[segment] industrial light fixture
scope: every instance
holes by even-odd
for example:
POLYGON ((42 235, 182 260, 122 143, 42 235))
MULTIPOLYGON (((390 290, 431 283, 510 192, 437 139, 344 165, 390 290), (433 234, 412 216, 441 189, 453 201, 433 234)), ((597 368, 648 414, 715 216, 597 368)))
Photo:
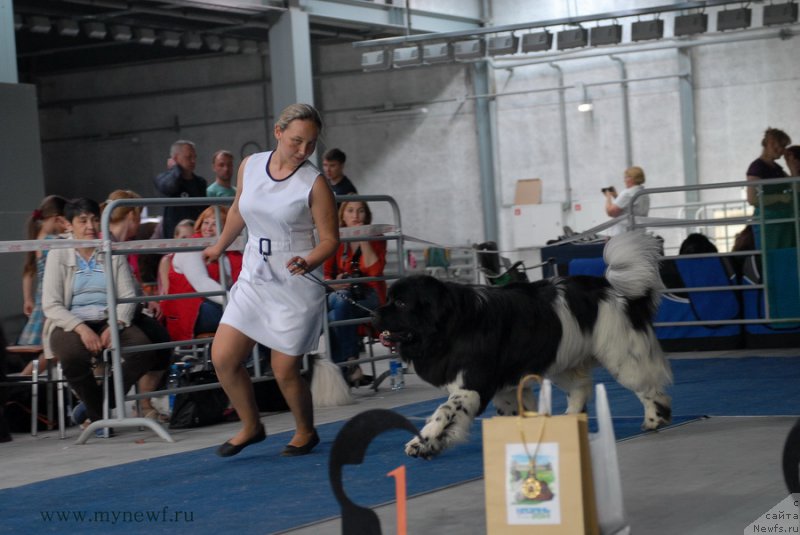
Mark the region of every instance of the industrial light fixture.
POLYGON ((26 21, 29 31, 33 33, 37 33, 44 34, 49 32, 51 28, 51 22, 49 18, 45 16, 29 16, 26 21))
POLYGON ((242 40, 240 43, 240 52, 244 54, 254 54, 258 52, 258 43, 254 40, 242 40))
POLYGON ((631 28, 631 40, 636 42, 646 40, 661 39, 663 35, 664 24, 662 19, 653 19, 655 20, 637 21, 632 23, 631 28))
POLYGON ((722 10, 717 13, 717 30, 722 31, 747 28, 751 25, 751 17, 752 11, 750 8, 742 7, 743 8, 728 10, 722 10))
POLYGON ((452 46, 448 43, 437 43, 424 45, 422 48, 423 52, 423 63, 428 64, 447 62, 451 61, 453 58, 452 46))
POLYGON ((134 28, 133 32, 135 41, 141 44, 151 45, 154 44, 157 39, 156 35, 154 30, 149 28, 134 28))
POLYGON ((202 37, 198 34, 193 32, 187 32, 182 35, 182 40, 184 48, 191 50, 196 50, 201 49, 203 45, 202 37))
POLYGON ((618 24, 611 25, 594 27, 590 29, 590 41, 592 46, 613 45, 619 44, 622 40, 622 26, 618 24))
POLYGON ((798 5, 793 2, 789 2, 789 3, 765 5, 763 9, 763 21, 764 25, 788 24, 796 22, 798 19, 798 5))
POLYGON ((240 49, 240 44, 238 39, 232 38, 222 38, 222 51, 226 53, 238 53, 240 49))
POLYGON ((481 38, 474 39, 453 42, 454 56, 456 60, 469 60, 482 58, 485 54, 485 41, 481 38))
POLYGON ((79 34, 80 30, 79 26, 77 22, 71 19, 61 19, 56 22, 56 27, 59 35, 67 37, 74 37, 79 34))
POLYGON ((556 45, 558 50, 562 50, 580 47, 584 47, 588 45, 588 33, 586 29, 578 27, 580 28, 565 30, 557 32, 556 38, 557 36, 556 45))
POLYGON ((487 51, 491 56, 513 54, 518 51, 519 38, 512 34, 507 35, 490 37, 487 42, 487 51))
POLYGON ((549 31, 542 31, 541 32, 537 32, 525 34, 522 37, 522 41, 521 48, 522 52, 537 52, 550 50, 552 46, 553 36, 549 31))
POLYGON ((683 36, 703 33, 707 31, 708 18, 705 13, 697 13, 695 14, 691 14, 676 16, 674 20, 674 36, 683 36))
POLYGON ((206 46, 209 50, 216 51, 221 50, 222 46, 222 42, 220 37, 216 35, 205 35, 203 38, 206 46))
POLYGON ((387 70, 390 65, 390 56, 387 50, 379 50, 377 51, 371 51, 362 54, 361 66, 364 71, 372 71, 387 70))
POLYGON ((393 49, 392 54, 392 60, 395 67, 417 66, 421 64, 420 47, 415 45, 416 46, 402 47, 393 49))
POLYGON ((107 34, 107 30, 105 24, 101 22, 94 21, 90 21, 83 24, 83 33, 88 37, 92 39, 105 39, 107 34))
POLYGON ((579 112, 585 113, 593 111, 593 105, 591 101, 588 96, 585 84, 581 83, 577 83, 576 86, 581 92, 582 96, 577 108, 579 112))
POLYGON ((158 32, 158 34, 161 45, 167 47, 173 48, 178 47, 181 41, 181 35, 179 32, 164 30, 158 32))
POLYGON ((112 25, 110 28, 110 33, 111 37, 114 41, 123 42, 130 41, 133 37, 133 32, 130 26, 124 25, 112 25))
POLYGON ((14 25, 15 31, 19 31, 23 26, 23 20, 21 15, 15 13, 14 16, 14 25))

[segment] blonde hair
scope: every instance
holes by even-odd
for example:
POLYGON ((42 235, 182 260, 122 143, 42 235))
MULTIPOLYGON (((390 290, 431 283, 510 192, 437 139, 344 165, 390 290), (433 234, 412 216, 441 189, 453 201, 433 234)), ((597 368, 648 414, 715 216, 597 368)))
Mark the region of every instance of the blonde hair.
POLYGON ((318 130, 322 131, 322 121, 319 112, 312 106, 308 104, 298 103, 290 105, 283 109, 278 119, 274 125, 284 132, 291 122, 295 120, 309 120, 316 124, 318 130))
MULTIPOLYGON (((194 230, 195 234, 200 233, 203 222, 206 218, 215 218, 215 206, 208 206, 198 217, 194 223, 194 230)), ((228 211, 228 208, 224 206, 219 206, 221 223, 222 227, 224 227, 228 211)))
POLYGON ((177 238, 181 228, 189 228, 190 232, 194 232, 195 221, 191 219, 184 219, 179 222, 175 226, 173 234, 173 238, 177 238))
POLYGON ((625 175, 629 177, 633 180, 634 184, 639 185, 645 183, 645 174, 642 168, 637 166, 633 166, 625 169, 625 175))
MULTIPOLYGON (((143 198, 139 194, 131 190, 118 189, 110 193, 105 201, 100 205, 101 213, 103 212, 111 201, 122 199, 138 199, 143 198)), ((110 219, 110 223, 117 223, 125 219, 129 213, 133 212, 138 216, 140 216, 142 210, 142 206, 119 206, 113 209, 110 219)))

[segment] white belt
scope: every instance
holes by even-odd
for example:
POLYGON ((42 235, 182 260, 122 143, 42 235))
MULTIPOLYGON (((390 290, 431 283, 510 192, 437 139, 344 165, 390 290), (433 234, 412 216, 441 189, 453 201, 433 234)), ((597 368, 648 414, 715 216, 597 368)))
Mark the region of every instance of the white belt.
MULTIPOLYGON (((263 261, 257 263, 252 273, 254 284, 260 284, 275 278, 274 268, 270 264, 270 257, 273 253, 280 252, 304 252, 314 248, 315 244, 313 231, 301 231, 299 232, 290 232, 289 240, 274 240, 265 237, 249 236, 248 243, 250 248, 260 256, 263 261)), ((279 265, 274 267, 279 270, 279 265)))

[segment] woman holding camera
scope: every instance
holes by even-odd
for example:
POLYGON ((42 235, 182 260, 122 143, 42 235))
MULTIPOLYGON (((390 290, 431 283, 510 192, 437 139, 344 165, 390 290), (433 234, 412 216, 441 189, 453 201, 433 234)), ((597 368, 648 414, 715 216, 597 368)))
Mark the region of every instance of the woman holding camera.
MULTIPOLYGON (((606 199, 605 208, 608 216, 614 218, 631 212, 636 216, 646 217, 649 212, 650 198, 646 195, 639 196, 631 207, 635 193, 644 189, 645 175, 641 167, 633 166, 625 170, 624 177, 625 189, 618 194, 613 186, 601 190, 606 199)), ((612 236, 625 232, 627 224, 623 221, 608 229, 608 234, 612 236)))
MULTIPOLYGON (((360 277, 375 277, 382 276, 386 261, 386 241, 360 241, 346 242, 342 241, 339 246, 335 255, 327 260, 324 265, 324 278, 330 280, 360 277)), ((328 322, 364 317, 369 314, 364 310, 353 305, 345 299, 341 292, 346 292, 349 297, 367 309, 373 310, 385 302, 386 286, 384 280, 352 284, 332 284, 332 288, 338 291, 328 295, 328 322)), ((336 363, 358 359, 358 325, 332 326, 330 354, 332 361, 336 363)), ((339 208, 339 227, 352 227, 368 225, 372 222, 372 215, 367 203, 360 201, 344 201, 339 208)), ((347 373, 348 382, 355 387, 370 382, 358 366, 353 366, 347 373)))

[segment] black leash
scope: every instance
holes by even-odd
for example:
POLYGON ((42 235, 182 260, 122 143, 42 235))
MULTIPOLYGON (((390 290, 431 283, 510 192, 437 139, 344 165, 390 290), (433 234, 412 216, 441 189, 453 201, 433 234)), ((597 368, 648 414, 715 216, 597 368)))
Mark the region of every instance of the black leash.
POLYGON ((346 290, 335 290, 325 283, 311 272, 304 272, 302 275, 308 280, 325 288, 326 293, 332 293, 337 295, 350 304, 367 312, 371 317, 374 316, 374 311, 362 305, 353 299, 346 290))

